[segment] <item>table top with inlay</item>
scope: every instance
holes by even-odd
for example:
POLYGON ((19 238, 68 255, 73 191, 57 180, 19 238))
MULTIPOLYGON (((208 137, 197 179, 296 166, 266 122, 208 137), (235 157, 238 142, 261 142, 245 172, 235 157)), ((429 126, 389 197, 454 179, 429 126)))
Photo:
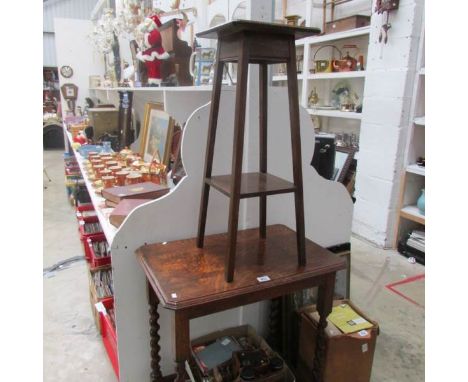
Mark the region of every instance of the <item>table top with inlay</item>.
POLYGON ((232 283, 225 282, 225 257, 228 247, 227 234, 206 235, 204 249, 197 248, 195 238, 164 243, 151 244, 140 247, 136 253, 150 283, 158 297, 160 305, 172 310, 200 308, 200 315, 254 302, 272 298, 320 284, 321 277, 346 268, 345 260, 306 238, 306 265, 302 267, 298 266, 296 237, 296 232, 283 225, 267 226, 266 239, 260 240, 258 228, 238 231, 235 275, 232 283))

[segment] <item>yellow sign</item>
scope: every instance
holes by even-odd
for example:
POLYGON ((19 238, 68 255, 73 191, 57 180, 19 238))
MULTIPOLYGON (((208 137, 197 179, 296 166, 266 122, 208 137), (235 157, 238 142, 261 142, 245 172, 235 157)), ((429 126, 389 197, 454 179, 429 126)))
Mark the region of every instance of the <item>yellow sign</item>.
POLYGON ((373 324, 369 322, 362 317, 357 313, 347 304, 341 304, 333 308, 332 313, 328 316, 328 320, 331 322, 343 332, 347 334, 357 332, 364 329, 368 329, 373 327, 373 324))

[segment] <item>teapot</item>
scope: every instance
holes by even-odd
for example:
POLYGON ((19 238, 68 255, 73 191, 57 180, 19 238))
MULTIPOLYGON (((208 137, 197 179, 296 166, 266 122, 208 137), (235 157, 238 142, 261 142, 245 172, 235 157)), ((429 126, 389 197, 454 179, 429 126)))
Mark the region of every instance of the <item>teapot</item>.
MULTIPOLYGON (((341 59, 332 61, 333 70, 336 72, 342 72, 355 71, 357 68, 357 64, 358 62, 356 58, 352 57, 349 53, 349 51, 347 51, 345 56, 342 56, 341 59)), ((358 52, 358 49, 356 45, 345 45, 344 44, 343 49, 351 49, 349 48, 356 49, 358 52)))

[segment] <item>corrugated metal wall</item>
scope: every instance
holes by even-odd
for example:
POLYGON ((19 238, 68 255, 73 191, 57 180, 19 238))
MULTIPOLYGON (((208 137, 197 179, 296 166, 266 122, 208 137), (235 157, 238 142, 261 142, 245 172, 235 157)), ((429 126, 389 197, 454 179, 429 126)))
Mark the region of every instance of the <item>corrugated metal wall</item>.
POLYGON ((52 66, 52 67, 56 66, 55 47, 55 41, 54 34, 52 33, 48 33, 44 32, 43 35, 43 66, 52 66))
POLYGON ((56 17, 78 19, 89 19, 97 0, 49 0, 43 3, 43 66, 56 66, 55 44, 54 35, 54 18, 56 17))

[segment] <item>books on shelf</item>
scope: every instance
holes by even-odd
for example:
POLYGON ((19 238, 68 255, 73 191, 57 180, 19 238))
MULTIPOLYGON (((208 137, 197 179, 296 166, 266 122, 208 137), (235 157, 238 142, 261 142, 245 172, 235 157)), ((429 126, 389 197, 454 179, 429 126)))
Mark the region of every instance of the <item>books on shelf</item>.
POLYGON ((93 273, 93 280, 96 290, 97 298, 103 298, 113 296, 113 286, 112 269, 108 268, 110 269, 105 269, 99 270, 93 273))
POLYGON ((110 256, 110 248, 107 243, 106 241, 94 241, 96 242, 92 242, 93 251, 96 258, 102 258, 110 256))
POLYGON ((425 231, 417 230, 413 230, 410 234, 409 236, 406 244, 410 247, 418 250, 425 253, 425 231))

